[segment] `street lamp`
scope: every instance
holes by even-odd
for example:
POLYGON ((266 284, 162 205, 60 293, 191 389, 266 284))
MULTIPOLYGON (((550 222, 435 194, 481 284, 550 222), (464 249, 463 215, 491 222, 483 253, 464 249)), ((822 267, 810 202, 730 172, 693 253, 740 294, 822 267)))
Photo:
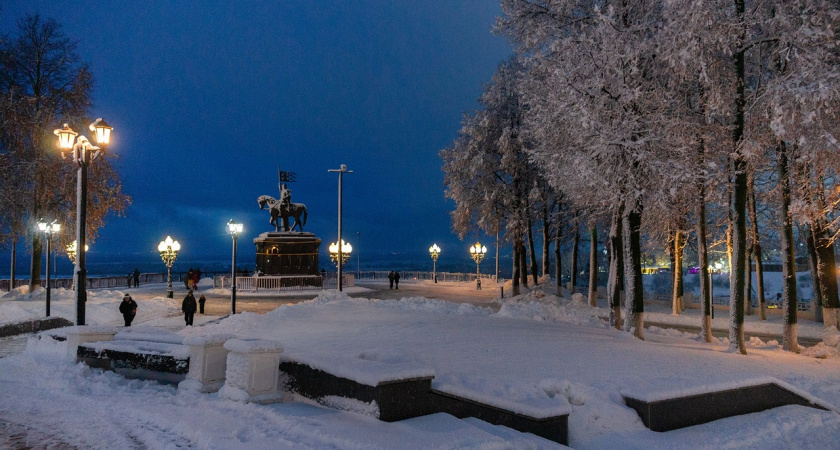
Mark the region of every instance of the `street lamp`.
POLYGON ((352 246, 348 243, 342 240, 341 250, 336 242, 331 243, 328 248, 329 248, 330 256, 331 260, 339 267, 339 254, 340 256, 341 265, 345 263, 349 260, 352 250, 352 246))
MULTIPOLYGON (((338 241, 343 243, 342 238, 342 197, 343 175, 345 173, 353 173, 353 171, 347 170, 347 165, 341 164, 339 169, 328 169, 328 172, 335 172, 339 174, 338 191, 338 241)), ((337 263, 338 281, 338 290, 343 291, 342 274, 342 266, 345 261, 341 256, 336 259, 337 263)), ((338 247, 339 257, 343 249, 343 245, 338 247)))
POLYGON ((434 283, 437 283, 436 272, 436 262, 439 256, 441 249, 435 244, 434 243, 433 246, 429 248, 429 250, 431 257, 433 261, 433 277, 434 283))
POLYGON ((481 289, 480 277, 479 266, 485 255, 487 251, 486 246, 482 246, 478 241, 476 244, 470 247, 470 253, 472 257, 476 263, 477 267, 477 290, 481 289))
POLYGON ((237 237, 243 230, 243 223, 235 223, 232 218, 227 224, 229 233, 231 234, 233 243, 232 258, 231 291, 231 315, 235 314, 236 294, 236 264, 237 242, 237 237))
POLYGON ((50 269, 51 247, 52 234, 60 231, 60 224, 55 220, 48 224, 43 218, 38 221, 38 227, 40 231, 45 233, 47 244, 46 271, 46 316, 49 317, 50 315, 51 288, 50 283, 50 269))
POLYGON ((66 124, 60 129, 54 130, 54 134, 58 137, 58 143, 62 156, 67 152, 71 152, 73 161, 78 165, 77 178, 77 199, 76 238, 79 250, 75 259, 74 280, 74 286, 80 287, 75 290, 76 294, 76 325, 85 325, 86 279, 86 237, 87 169, 90 164, 110 142, 110 133, 112 129, 103 119, 99 118, 89 125, 89 129, 93 132, 98 146, 91 144, 86 137, 75 132, 66 124))
MULTIPOLYGON (((68 257, 72 264, 76 265, 77 247, 77 243, 74 239, 74 241, 66 245, 65 250, 68 257)), ((89 251, 89 246, 85 244, 85 252, 89 251)), ((75 278, 73 281, 72 289, 75 290, 75 278)))
POLYGON ((171 267, 177 256, 177 254, 181 247, 178 241, 173 241, 171 237, 167 236, 165 240, 160 242, 158 247, 161 257, 167 268, 167 281, 168 285, 167 290, 167 298, 173 298, 173 293, 171 275, 171 267))

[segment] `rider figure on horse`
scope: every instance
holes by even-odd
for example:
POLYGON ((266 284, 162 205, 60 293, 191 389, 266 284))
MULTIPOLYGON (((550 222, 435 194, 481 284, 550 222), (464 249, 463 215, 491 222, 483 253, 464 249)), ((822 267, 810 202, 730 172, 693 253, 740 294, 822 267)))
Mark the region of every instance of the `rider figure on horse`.
POLYGON ((282 218, 283 226, 283 231, 290 231, 291 229, 289 222, 290 209, 291 203, 291 191, 286 184, 278 184, 280 191, 280 199, 279 203, 280 217, 282 218))

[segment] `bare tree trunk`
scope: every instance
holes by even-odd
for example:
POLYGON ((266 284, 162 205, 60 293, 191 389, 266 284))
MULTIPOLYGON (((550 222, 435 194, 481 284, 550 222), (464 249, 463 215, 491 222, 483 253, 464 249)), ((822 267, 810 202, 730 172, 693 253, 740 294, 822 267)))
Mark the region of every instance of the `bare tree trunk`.
POLYGON ((672 314, 679 315, 684 309, 682 304, 683 298, 683 288, 682 269, 683 249, 684 245, 683 240, 684 235, 681 224, 682 219, 678 219, 673 234, 672 261, 672 275, 673 281, 672 304, 672 314))
POLYGON ((555 241, 554 253, 555 259, 555 273, 557 296, 562 296, 562 270, 561 247, 562 228, 559 216, 562 205, 558 205, 558 219, 556 224, 555 241))
POLYGON ((623 217, 624 259, 625 285, 625 315, 624 330, 629 332, 632 328, 635 337, 644 340, 644 334, 643 330, 644 318, 643 287, 641 269, 641 259, 640 236, 642 205, 636 200, 626 208, 627 213, 623 217))
MULTIPOLYGON (((742 354, 747 354, 744 336, 744 316, 743 311, 744 293, 746 230, 746 205, 747 183, 746 176, 747 162, 741 147, 744 133, 745 119, 745 50, 738 50, 734 56, 736 93, 735 102, 735 114, 733 126, 733 152, 734 180, 732 200, 729 210, 731 214, 730 226, 732 233, 732 249, 730 281, 730 351, 737 351, 742 354)), ((744 0, 735 0, 736 12, 739 22, 744 24, 745 8, 744 0)), ((740 31, 740 42, 745 42, 747 30, 743 27, 740 31)))
MULTIPOLYGON (((817 253, 823 312, 823 322, 825 327, 834 327, 840 329, 840 301, 838 291, 834 245, 831 234, 825 225, 824 218, 821 218, 814 223, 814 243, 817 253)), ((818 176, 816 188, 816 200, 820 211, 827 211, 824 195, 825 188, 823 178, 818 176)))
POLYGON ((813 227, 806 225, 804 233, 809 256, 809 267, 812 278, 813 290, 812 306, 815 314, 815 321, 819 322, 823 322, 822 306, 823 304, 822 289, 820 281, 819 262, 814 239, 813 227))
POLYGON ((597 229, 593 224, 590 229, 590 243, 589 280, 589 290, 588 294, 589 298, 589 305, 593 307, 597 307, 597 287, 598 281, 597 258, 597 246, 598 244, 597 229))
POLYGON ((542 212, 542 221, 543 225, 542 228, 543 244, 542 259, 542 276, 548 276, 550 273, 550 244, 551 242, 549 224, 550 226, 549 218, 548 207, 543 201, 542 212))
POLYGON ((822 224, 818 222, 818 231, 815 230, 815 246, 818 260, 819 276, 819 284, 821 289, 821 293, 823 310, 823 322, 826 327, 834 326, 840 330, 840 301, 838 301, 838 287, 836 275, 836 264, 834 252, 834 244, 831 238, 831 234, 822 224))
POLYGON ((777 148, 777 160, 781 200, 780 198, 779 218, 781 226, 780 234, 781 240, 783 282, 783 312, 784 316, 783 337, 783 349, 789 351, 798 353, 797 330, 797 306, 796 283, 796 272, 793 235, 792 219, 789 213, 789 206, 791 197, 790 176, 788 165, 789 157, 787 147, 784 142, 779 142, 777 148))
MULTIPOLYGON (((697 249, 699 269, 700 301, 702 310, 701 331, 701 337, 707 342, 712 342, 712 325, 711 321, 712 295, 712 285, 710 276, 707 237, 706 210, 706 184, 705 155, 706 149, 704 136, 698 134, 698 141, 697 166, 700 170, 697 186, 696 223, 697 249)), ((701 102, 701 111, 705 116, 705 106, 701 102)), ((704 91, 701 83, 701 98, 704 91)))
POLYGON ((752 271, 751 266, 752 246, 747 246, 746 257, 746 265, 747 271, 745 281, 745 291, 744 314, 747 315, 752 315, 751 298, 751 293, 752 287, 751 285, 752 279, 751 275, 752 271))
POLYGON ((535 243, 533 235, 532 221, 529 213, 528 215, 527 221, 528 229, 528 239, 530 254, 530 260, 531 272, 533 283, 536 287, 538 285, 539 279, 538 269, 539 265, 536 256, 535 247, 535 243))
POLYGON ((529 283, 528 283, 527 260, 527 255, 528 251, 526 243, 524 236, 520 244, 520 248, 518 264, 519 264, 520 284, 523 288, 528 288, 529 283))
POLYGON ((15 286, 16 276, 16 249, 17 239, 15 236, 12 241, 11 254, 10 280, 10 286, 9 291, 13 290, 15 286))
POLYGON ((41 238, 38 232, 31 232, 32 240, 32 248, 30 272, 29 289, 30 294, 36 288, 41 286, 40 269, 41 271, 41 261, 43 250, 41 238))
POLYGON ((624 277, 623 268, 624 263, 623 256, 622 229, 622 218, 624 210, 624 206, 622 202, 612 217, 610 231, 610 265, 607 292, 607 297, 610 303, 610 324, 617 329, 621 330, 621 294, 622 282, 624 277))
POLYGON ((758 223, 755 192, 754 187, 754 176, 752 170, 748 179, 749 203, 749 212, 750 216, 752 243, 753 241, 752 251, 755 262, 757 298, 760 320, 766 320, 766 312, 763 270, 762 253, 760 241, 760 235, 758 231, 758 223))
MULTIPOLYGON (((711 289, 706 230, 705 189, 705 183, 701 180, 698 184, 697 223, 697 247, 699 268, 700 286, 700 301, 702 308, 701 337, 707 342, 712 342, 712 334, 711 313, 712 301, 711 289)), ((701 146, 701 155, 703 150, 701 146)))
POLYGON ((514 297, 520 295, 520 263, 519 259, 520 247, 520 240, 518 237, 514 237, 513 244, 513 256, 512 291, 511 295, 514 297))
POLYGON ((577 219, 577 213, 575 214, 574 225, 573 245, 570 266, 570 271, 571 293, 574 294, 576 289, 577 284, 578 266, 577 262, 578 258, 579 240, 580 242, 579 229, 579 225, 577 219))

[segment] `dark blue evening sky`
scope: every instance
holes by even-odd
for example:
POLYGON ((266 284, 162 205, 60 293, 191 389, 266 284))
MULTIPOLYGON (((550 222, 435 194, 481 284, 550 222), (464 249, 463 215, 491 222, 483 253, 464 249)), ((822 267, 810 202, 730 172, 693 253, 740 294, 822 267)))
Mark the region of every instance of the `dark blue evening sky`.
POLYGON ((345 164, 355 172, 344 177, 344 228, 346 240, 367 254, 424 251, 434 242, 468 261, 467 244, 453 235, 448 213, 454 205, 444 198, 439 150, 451 144, 457 132, 462 114, 477 107, 476 100, 498 64, 512 53, 506 40, 490 32, 499 10, 498 1, 274 1, 254 2, 190 1, 56 1, 21 0, 2 4, 0 23, 4 32, 12 31, 15 21, 28 12, 58 19, 66 35, 79 41, 78 52, 90 63, 95 77, 93 116, 105 118, 115 129, 111 149, 124 181, 124 190, 134 198, 126 217, 110 217, 91 250, 90 261, 105 253, 129 260, 156 254, 157 243, 169 234, 183 244, 183 258, 222 257, 231 251, 224 224, 231 218, 244 222, 246 234, 240 242, 241 260, 252 264, 254 256, 253 237, 270 229, 268 212, 259 210, 256 198, 263 193, 277 198, 277 167, 298 173, 291 200, 307 204, 310 218, 304 230, 313 232, 327 243, 335 239, 337 224, 337 175, 326 171, 345 164))

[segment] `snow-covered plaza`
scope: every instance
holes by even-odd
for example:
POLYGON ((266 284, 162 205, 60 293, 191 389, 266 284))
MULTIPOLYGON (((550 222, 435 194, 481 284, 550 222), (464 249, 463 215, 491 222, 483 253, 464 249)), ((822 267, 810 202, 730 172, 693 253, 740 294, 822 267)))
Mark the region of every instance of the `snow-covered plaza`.
MULTIPOLYGON (((323 360, 364 359, 398 367, 411 366, 434 371, 434 384, 476 393, 503 402, 570 407, 569 428, 571 448, 834 448, 840 427, 840 414, 801 406, 788 406, 663 433, 647 430, 635 411, 623 404, 622 392, 692 393, 716 386, 736 386, 769 376, 840 409, 840 362, 835 349, 824 346, 822 358, 782 351, 777 343, 752 339, 747 356, 726 352, 727 342, 705 344, 694 335, 656 328, 647 329, 645 342, 610 328, 604 318, 609 311, 537 291, 516 298, 486 301, 486 306, 416 297, 388 300, 356 297, 334 291, 323 291, 313 300, 281 306, 265 314, 243 313, 230 317, 204 316, 200 326, 183 328, 178 299, 167 299, 150 291, 137 292, 139 329, 155 325, 186 337, 225 333, 279 341, 287 353, 313 356, 323 360)), ((264 405, 227 400, 216 393, 202 394, 147 380, 127 379, 112 372, 93 369, 65 357, 60 343, 32 338, 21 354, 0 358, 0 434, 7 436, 0 446, 106 448, 557 448, 558 444, 531 435, 439 414, 387 424, 373 417, 375 406, 337 402, 344 410, 335 410, 295 395, 293 401, 264 405)), ((88 307, 89 324, 116 324, 122 291, 91 291, 88 307)), ((0 300, 0 312, 43 306, 43 302, 25 295, 0 300)), ((464 297, 475 286, 456 283, 426 287, 437 296, 464 297)), ((70 295, 56 294, 54 312, 73 307, 70 295)), ((353 295, 364 296, 364 288, 356 287, 353 295)), ((649 313, 664 321, 669 314, 649 313)))

